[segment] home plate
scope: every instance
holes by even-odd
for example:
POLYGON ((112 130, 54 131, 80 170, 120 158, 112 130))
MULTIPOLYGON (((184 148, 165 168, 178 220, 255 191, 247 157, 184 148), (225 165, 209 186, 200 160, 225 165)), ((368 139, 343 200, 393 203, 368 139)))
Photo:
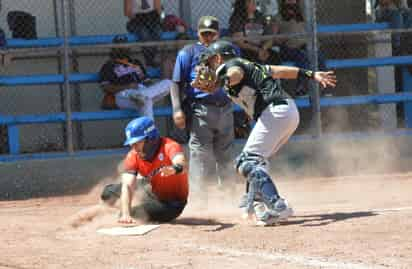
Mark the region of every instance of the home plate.
POLYGON ((159 225, 140 225, 138 226, 126 227, 122 227, 102 228, 97 230, 97 232, 102 234, 116 236, 137 235, 143 235, 161 226, 159 225))

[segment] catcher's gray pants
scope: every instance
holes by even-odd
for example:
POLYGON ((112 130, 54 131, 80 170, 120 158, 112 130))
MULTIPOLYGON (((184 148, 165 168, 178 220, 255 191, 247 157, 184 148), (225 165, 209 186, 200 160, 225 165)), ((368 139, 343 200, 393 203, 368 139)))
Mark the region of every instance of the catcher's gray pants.
POLYGON ((171 89, 175 84, 170 80, 165 79, 155 83, 149 86, 145 86, 140 83, 137 89, 126 89, 120 92, 115 95, 116 99, 116 103, 119 108, 124 109, 133 109, 138 110, 141 114, 149 117, 153 119, 154 117, 153 106, 155 102, 160 101, 164 97, 168 95, 171 89))
POLYGON ((297 128, 299 123, 299 113, 295 103, 292 99, 287 99, 287 104, 270 105, 262 112, 250 134, 242 152, 246 152, 256 154, 266 159, 275 154, 280 148, 280 147, 286 143, 297 128))
POLYGON ((251 211, 256 194, 259 194, 269 208, 273 207, 277 199, 280 197, 276 187, 267 170, 268 158, 272 156, 287 142, 298 126, 299 122, 299 114, 295 102, 291 99, 287 99, 287 104, 283 104, 269 105, 262 113, 258 119, 245 145, 241 155, 239 156, 237 166, 238 171, 248 179, 247 186, 248 187, 247 208, 248 213, 251 211))
POLYGON ((206 198, 206 194, 207 190, 205 188, 207 181, 217 183, 219 176, 223 184, 228 183, 230 175, 234 175, 232 165, 232 147, 234 138, 233 115, 232 105, 229 101, 226 105, 220 107, 213 105, 198 103, 193 104, 190 138, 189 142, 190 156, 190 184, 191 192, 199 194, 206 198))

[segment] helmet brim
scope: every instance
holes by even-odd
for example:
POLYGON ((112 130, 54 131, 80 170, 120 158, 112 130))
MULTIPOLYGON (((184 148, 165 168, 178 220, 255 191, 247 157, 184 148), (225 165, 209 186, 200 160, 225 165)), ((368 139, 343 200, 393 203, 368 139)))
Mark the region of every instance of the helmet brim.
POLYGON ((123 145, 125 146, 129 146, 141 141, 145 139, 147 137, 145 136, 140 136, 136 137, 132 137, 126 140, 123 145))

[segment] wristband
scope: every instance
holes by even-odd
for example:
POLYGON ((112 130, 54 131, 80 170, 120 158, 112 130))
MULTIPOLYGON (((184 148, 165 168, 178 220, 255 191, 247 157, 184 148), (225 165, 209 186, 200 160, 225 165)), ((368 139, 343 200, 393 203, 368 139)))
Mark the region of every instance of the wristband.
POLYGON ((314 71, 301 68, 299 68, 298 74, 298 78, 300 78, 313 79, 315 74, 315 72, 314 71))
POLYGON ((182 172, 183 170, 183 166, 179 164, 173 164, 172 166, 175 170, 175 174, 178 174, 182 172))

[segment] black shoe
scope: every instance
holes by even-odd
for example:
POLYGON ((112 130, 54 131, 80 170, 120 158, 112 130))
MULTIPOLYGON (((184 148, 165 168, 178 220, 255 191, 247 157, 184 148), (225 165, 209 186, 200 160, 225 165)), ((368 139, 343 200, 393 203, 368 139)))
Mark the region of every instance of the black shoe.
POLYGON ((115 200, 117 200, 121 195, 122 184, 120 183, 116 184, 109 184, 105 186, 101 194, 101 199, 104 201, 108 201, 112 199, 115 200))

